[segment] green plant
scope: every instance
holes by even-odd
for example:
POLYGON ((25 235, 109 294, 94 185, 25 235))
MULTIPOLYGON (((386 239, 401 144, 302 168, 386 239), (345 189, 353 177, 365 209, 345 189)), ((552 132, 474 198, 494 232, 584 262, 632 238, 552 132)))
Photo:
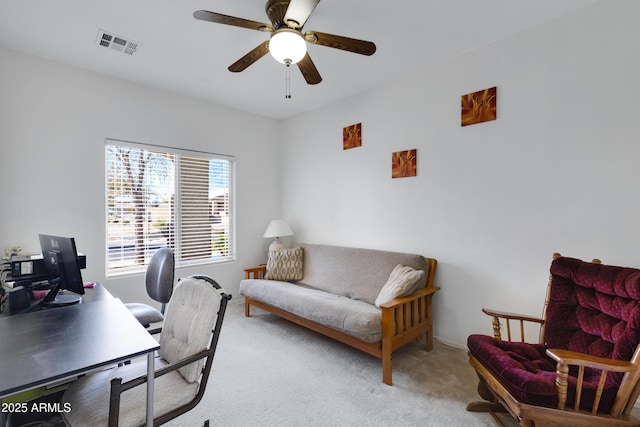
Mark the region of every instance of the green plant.
POLYGON ((22 251, 21 247, 19 246, 9 246, 5 248, 5 253, 3 258, 4 260, 8 260, 12 258, 14 256, 19 255, 22 251))

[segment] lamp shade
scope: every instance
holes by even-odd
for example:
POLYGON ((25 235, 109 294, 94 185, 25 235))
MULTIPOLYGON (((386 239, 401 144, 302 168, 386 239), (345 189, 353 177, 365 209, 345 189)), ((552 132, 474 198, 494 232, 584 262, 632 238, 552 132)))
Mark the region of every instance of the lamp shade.
POLYGON ((294 30, 290 28, 281 28, 272 33, 269 44, 269 50, 272 56, 278 61, 285 64, 294 64, 300 61, 306 55, 307 49, 306 42, 299 31, 294 30))
POLYGON ((265 238, 276 238, 286 236, 290 236, 294 234, 291 229, 284 220, 280 219, 276 219, 271 221, 266 230, 263 236, 265 238))

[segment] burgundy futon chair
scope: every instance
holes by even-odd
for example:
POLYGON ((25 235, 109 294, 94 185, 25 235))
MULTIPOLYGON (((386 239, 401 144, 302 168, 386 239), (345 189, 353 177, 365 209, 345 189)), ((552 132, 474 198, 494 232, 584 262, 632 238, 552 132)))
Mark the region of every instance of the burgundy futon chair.
POLYGON ((640 425, 639 421, 629 415, 639 393, 640 335, 640 269, 603 265, 597 261, 587 262, 554 254, 550 275, 543 319, 483 309, 483 311, 493 317, 494 337, 483 335, 468 336, 468 352, 471 364, 477 372, 480 382, 478 392, 487 402, 474 402, 466 408, 471 411, 488 411, 500 423, 494 412, 508 412, 524 426, 556 425, 631 426, 640 425), (541 324, 540 341, 536 344, 524 342, 524 325, 527 320, 541 324), (519 322, 522 342, 511 342, 511 322, 519 322), (502 339, 500 319, 505 321, 508 331, 507 340, 502 339))

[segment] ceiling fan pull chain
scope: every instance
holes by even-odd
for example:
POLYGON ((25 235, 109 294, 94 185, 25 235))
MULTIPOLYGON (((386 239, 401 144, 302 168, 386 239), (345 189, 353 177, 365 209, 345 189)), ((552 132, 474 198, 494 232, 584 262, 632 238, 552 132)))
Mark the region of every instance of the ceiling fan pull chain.
POLYGON ((291 99, 291 92, 290 73, 290 62, 286 64, 286 72, 285 79, 286 87, 285 92, 286 90, 285 97, 287 99, 291 99))

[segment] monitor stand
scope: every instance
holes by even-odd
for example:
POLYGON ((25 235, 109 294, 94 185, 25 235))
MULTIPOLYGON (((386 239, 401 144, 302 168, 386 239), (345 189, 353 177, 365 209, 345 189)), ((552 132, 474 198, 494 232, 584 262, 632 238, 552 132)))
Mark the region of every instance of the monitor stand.
POLYGON ((58 284, 55 284, 52 289, 48 292, 47 296, 39 303, 45 307, 58 307, 71 305, 76 304, 80 302, 82 298, 80 295, 70 294, 59 295, 60 288, 58 284))

